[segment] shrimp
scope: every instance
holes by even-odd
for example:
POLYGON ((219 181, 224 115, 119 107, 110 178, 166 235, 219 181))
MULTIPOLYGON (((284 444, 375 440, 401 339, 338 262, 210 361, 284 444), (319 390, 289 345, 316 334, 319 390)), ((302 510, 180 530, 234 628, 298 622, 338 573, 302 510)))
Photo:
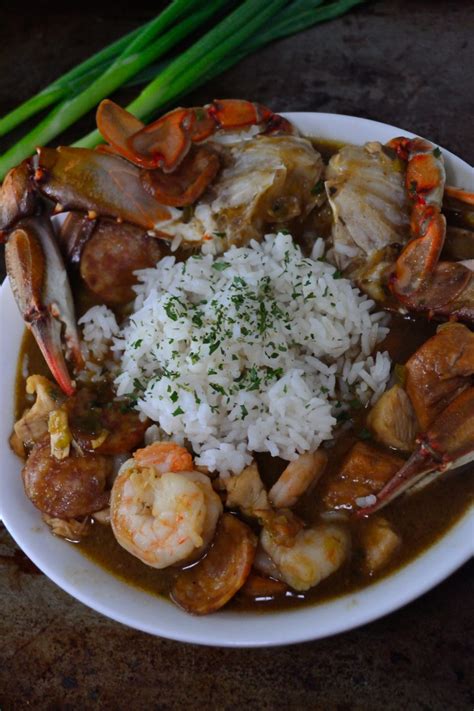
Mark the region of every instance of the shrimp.
POLYGON ((277 508, 288 507, 292 507, 300 496, 314 483, 319 479, 325 468, 328 459, 326 453, 322 451, 317 451, 313 453, 307 452, 301 455, 294 461, 290 462, 270 491, 269 496, 271 503, 277 508))
POLYGON ((183 448, 171 443, 156 443, 139 451, 121 467, 111 493, 111 526, 118 543, 130 553, 149 566, 162 569, 173 565, 193 562, 199 558, 212 540, 222 509, 220 498, 214 491, 209 478, 202 473, 183 470, 184 463, 192 464, 191 455, 183 448))
POLYGON ((247 515, 252 516, 257 516, 259 511, 269 510, 268 495, 261 480, 257 465, 254 461, 238 475, 227 478, 223 482, 227 492, 226 506, 229 508, 238 508, 247 515))
POLYGON ((350 536, 343 527, 332 524, 321 524, 314 527, 301 529, 292 539, 288 539, 283 543, 278 542, 267 527, 263 528, 260 538, 260 543, 263 549, 267 553, 278 568, 279 578, 298 591, 305 591, 315 586, 338 569, 348 557, 350 550, 350 536))
POLYGON ((194 566, 179 573, 171 591, 171 596, 174 602, 188 612, 199 615, 208 614, 221 608, 241 589, 249 576, 257 544, 257 539, 251 528, 231 514, 225 513, 220 519, 212 546, 206 556, 194 566))
POLYGON ((185 448, 170 442, 155 442, 146 447, 135 451, 133 457, 139 466, 153 466, 158 473, 186 471, 190 471, 194 470, 192 456, 185 448))

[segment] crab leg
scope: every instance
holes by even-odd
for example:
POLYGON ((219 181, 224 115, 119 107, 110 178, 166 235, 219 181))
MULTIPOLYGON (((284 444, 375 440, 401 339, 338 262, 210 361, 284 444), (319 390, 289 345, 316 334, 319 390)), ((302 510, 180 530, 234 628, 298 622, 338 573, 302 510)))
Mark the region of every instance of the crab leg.
POLYGON ((442 473, 448 469, 457 468, 473 460, 474 456, 474 387, 470 387, 453 400, 433 423, 429 430, 417 439, 418 447, 408 460, 375 497, 375 502, 357 512, 358 517, 370 515, 384 506, 429 474, 437 472, 442 473))
POLYGON ((141 172, 137 167, 115 155, 109 155, 86 149, 68 147, 50 148, 38 148, 38 156, 34 159, 36 167, 36 180, 39 190, 49 198, 56 201, 59 205, 57 209, 66 210, 71 209, 88 213, 90 217, 110 217, 133 223, 147 230, 152 230, 160 223, 164 223, 172 217, 170 210, 158 202, 142 185, 141 172))
MULTIPOLYGON (((390 281, 390 288, 397 299, 413 311, 421 311, 444 316, 455 316, 468 320, 474 320, 474 303, 470 303, 470 287, 473 281, 472 271, 466 266, 458 262, 439 262, 446 235, 446 219, 441 213, 441 209, 445 187, 445 170, 441 151, 430 143, 421 138, 409 139, 401 137, 388 142, 388 146, 394 149, 402 160, 407 160, 406 187, 413 204, 411 216, 411 239, 400 254, 390 281)), ((473 197, 469 192, 447 187, 446 194, 469 203, 473 197)))
POLYGON ((51 224, 47 218, 28 218, 20 221, 10 235, 5 252, 7 271, 15 299, 25 322, 32 332, 54 377, 66 395, 71 395, 76 389, 68 371, 62 350, 61 333, 64 326, 64 339, 76 368, 80 369, 83 365, 80 343, 75 323, 73 300, 65 268, 53 235, 51 224))
POLYGON ((9 171, 0 188, 0 242, 6 239, 8 232, 19 219, 32 215, 37 210, 37 197, 35 193, 35 188, 31 176, 31 171, 28 161, 23 161, 20 165, 9 171))
POLYGON ((414 202, 411 217, 411 227, 412 239, 406 246, 397 262, 391 285, 392 290, 399 299, 403 301, 419 290, 429 275, 433 273, 438 263, 445 239, 446 222, 440 211, 445 180, 445 172, 441 152, 430 143, 421 139, 412 139, 398 138, 391 141, 388 146, 395 149, 401 158, 407 160, 407 168, 405 181, 408 194, 414 202))

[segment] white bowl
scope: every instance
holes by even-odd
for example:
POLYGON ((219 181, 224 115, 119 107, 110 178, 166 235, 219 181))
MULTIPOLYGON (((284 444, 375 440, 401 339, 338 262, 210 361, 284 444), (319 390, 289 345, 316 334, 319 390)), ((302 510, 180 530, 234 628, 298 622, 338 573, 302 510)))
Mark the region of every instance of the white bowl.
MULTIPOLYGON (((0 513, 9 532, 33 562, 52 580, 71 595, 100 613, 139 630, 176 640, 202 644, 235 647, 253 647, 287 644, 320 638, 347 630, 371 621, 404 605, 446 578, 473 554, 474 520, 472 511, 467 513, 439 541, 402 569, 366 589, 320 604, 287 611, 260 613, 223 611, 203 618, 189 616, 164 599, 146 593, 124 583, 83 556, 77 548, 53 536, 42 522, 39 513, 25 496, 20 475, 21 463, 9 448, 8 439, 12 428, 15 373, 23 325, 6 280, 0 290, 0 360, 0 401, 4 410, 0 425, 0 513)), ((371 139, 385 142, 398 135, 413 135, 401 129, 365 119, 321 113, 291 113, 286 116, 308 135, 350 143, 362 143, 371 139)), ((449 183, 474 190, 474 179, 472 167, 444 149, 449 183)))

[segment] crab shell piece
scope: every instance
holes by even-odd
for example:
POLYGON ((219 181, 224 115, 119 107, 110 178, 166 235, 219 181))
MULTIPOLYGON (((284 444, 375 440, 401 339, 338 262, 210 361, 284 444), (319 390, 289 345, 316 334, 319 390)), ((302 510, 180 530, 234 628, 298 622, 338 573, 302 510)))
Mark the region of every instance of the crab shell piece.
POLYGON ((26 324, 33 334, 53 375, 66 395, 71 395, 76 389, 68 371, 62 349, 61 333, 64 326, 64 340, 77 370, 84 366, 74 312, 73 300, 65 268, 53 234, 51 223, 48 219, 35 217, 21 220, 9 236, 5 253, 7 270, 15 299, 26 324))

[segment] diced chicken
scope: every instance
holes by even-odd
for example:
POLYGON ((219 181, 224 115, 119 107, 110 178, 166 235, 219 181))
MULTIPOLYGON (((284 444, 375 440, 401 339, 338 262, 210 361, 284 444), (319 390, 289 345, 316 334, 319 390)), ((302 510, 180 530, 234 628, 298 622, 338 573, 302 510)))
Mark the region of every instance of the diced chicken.
POLYGON ((62 537, 75 542, 80 541, 82 538, 90 533, 90 517, 86 516, 82 520, 74 518, 70 519, 63 519, 43 514, 43 519, 55 535, 62 537))
POLYGON ((433 337, 426 341, 406 363, 406 391, 413 405, 421 430, 426 431, 439 414, 464 390, 470 385, 470 377, 474 372, 474 333, 460 323, 451 322, 441 326, 433 337))
POLYGON ((338 471, 328 479, 323 495, 323 499, 327 507, 333 509, 343 508, 349 510, 357 509, 357 499, 370 496, 380 491, 383 487, 402 466, 405 462, 402 458, 389 452, 384 451, 373 445, 365 442, 357 442, 350 450, 344 459, 338 471))
POLYGON ((230 477, 223 481, 227 490, 227 497, 226 506, 229 508, 237 508, 250 515, 257 511, 269 509, 268 496, 260 477, 256 463, 253 463, 244 469, 239 475, 230 477))
POLYGON ((383 394, 372 409, 367 420, 367 425, 374 434, 377 440, 386 446, 405 451, 411 451, 414 446, 418 425, 411 401, 403 388, 397 384, 383 394))
POLYGON ((401 544, 401 538, 393 529, 390 523, 384 518, 380 516, 370 517, 364 524, 360 536, 361 543, 364 551, 364 562, 367 572, 372 575, 382 569, 391 561, 401 544))
POLYGON ((25 412, 20 420, 15 423, 14 430, 17 437, 25 444, 31 444, 39 441, 48 431, 48 426, 49 414, 59 406, 64 399, 57 387, 49 380, 45 377, 40 375, 32 375, 27 378, 26 385, 26 392, 30 395, 36 394, 36 400, 32 407, 25 412))

